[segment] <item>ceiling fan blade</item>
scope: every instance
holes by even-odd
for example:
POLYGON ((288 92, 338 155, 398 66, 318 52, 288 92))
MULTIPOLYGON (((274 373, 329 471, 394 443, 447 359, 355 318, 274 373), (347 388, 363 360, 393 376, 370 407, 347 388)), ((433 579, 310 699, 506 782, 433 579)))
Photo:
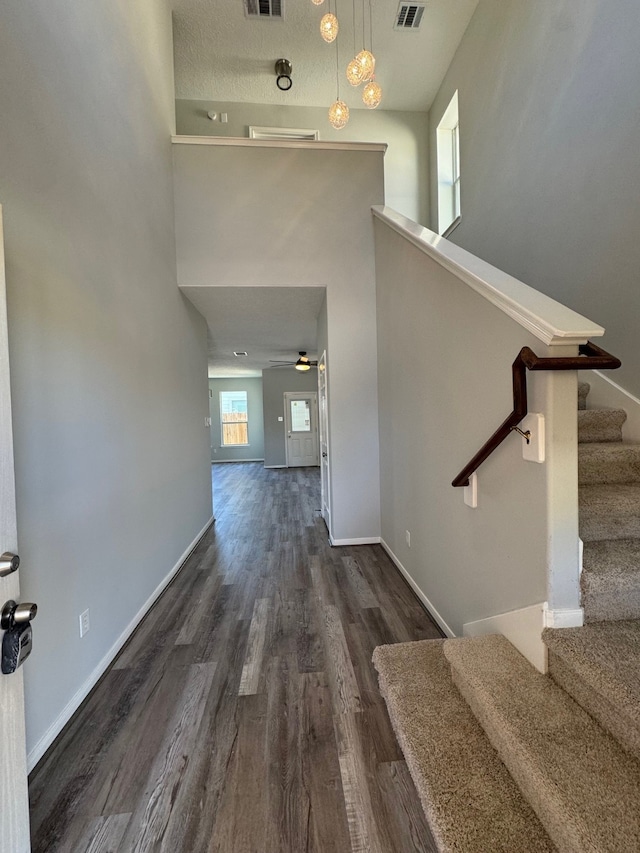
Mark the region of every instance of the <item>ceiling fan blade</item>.
POLYGON ((270 360, 269 361, 270 363, 292 365, 296 363, 297 362, 291 361, 270 360))

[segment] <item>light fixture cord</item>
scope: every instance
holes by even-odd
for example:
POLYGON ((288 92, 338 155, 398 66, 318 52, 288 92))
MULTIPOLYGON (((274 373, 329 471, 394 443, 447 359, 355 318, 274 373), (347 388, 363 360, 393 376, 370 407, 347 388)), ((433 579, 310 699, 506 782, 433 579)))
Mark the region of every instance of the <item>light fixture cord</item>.
MULTIPOLYGON (((336 37, 335 41, 336 45, 336 73, 337 95, 337 100, 340 100, 340 82, 339 65, 338 44, 338 40, 336 37)), ((336 1, 336 13, 337 11, 337 0, 336 1)))
POLYGON ((370 50, 373 54, 372 26, 372 0, 369 0, 369 14, 370 36, 370 50))
POLYGON ((356 12, 355 8, 356 0, 352 0, 353 20, 353 37, 354 57, 357 52, 357 45, 356 24, 356 12))

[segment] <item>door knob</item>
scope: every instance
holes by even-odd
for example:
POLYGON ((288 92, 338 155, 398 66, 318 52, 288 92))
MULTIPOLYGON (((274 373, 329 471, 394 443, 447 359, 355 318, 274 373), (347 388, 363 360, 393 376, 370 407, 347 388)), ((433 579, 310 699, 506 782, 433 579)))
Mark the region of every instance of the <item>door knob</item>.
POLYGON ((19 625, 27 624, 33 620, 37 613, 37 605, 34 603, 23 603, 19 604, 13 600, 10 600, 5 603, 0 614, 0 627, 5 630, 9 630, 19 625))
POLYGON ((0 577, 6 576, 16 571, 20 564, 20 559, 18 555, 10 552, 4 552, 0 557, 0 577))

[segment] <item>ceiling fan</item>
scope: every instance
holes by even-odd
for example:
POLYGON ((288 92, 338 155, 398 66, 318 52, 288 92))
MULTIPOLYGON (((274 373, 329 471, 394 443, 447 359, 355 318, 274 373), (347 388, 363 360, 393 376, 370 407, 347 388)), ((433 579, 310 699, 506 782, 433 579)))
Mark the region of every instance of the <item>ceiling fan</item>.
POLYGON ((300 351, 298 361, 286 361, 270 360, 276 367, 295 366, 295 369, 301 371, 306 371, 313 367, 317 367, 318 363, 317 361, 313 361, 308 358, 306 351, 300 351))

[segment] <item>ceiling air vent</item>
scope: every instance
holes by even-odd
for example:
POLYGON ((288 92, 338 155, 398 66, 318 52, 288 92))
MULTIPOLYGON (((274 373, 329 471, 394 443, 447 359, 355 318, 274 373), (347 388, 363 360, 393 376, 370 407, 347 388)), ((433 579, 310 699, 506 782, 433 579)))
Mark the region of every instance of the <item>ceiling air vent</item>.
POLYGON ((283 19, 283 0, 244 0, 245 15, 250 18, 279 19, 283 19))
POLYGON ((401 2, 399 5, 394 28, 396 30, 417 30, 420 26, 425 8, 425 3, 407 3, 401 2))

